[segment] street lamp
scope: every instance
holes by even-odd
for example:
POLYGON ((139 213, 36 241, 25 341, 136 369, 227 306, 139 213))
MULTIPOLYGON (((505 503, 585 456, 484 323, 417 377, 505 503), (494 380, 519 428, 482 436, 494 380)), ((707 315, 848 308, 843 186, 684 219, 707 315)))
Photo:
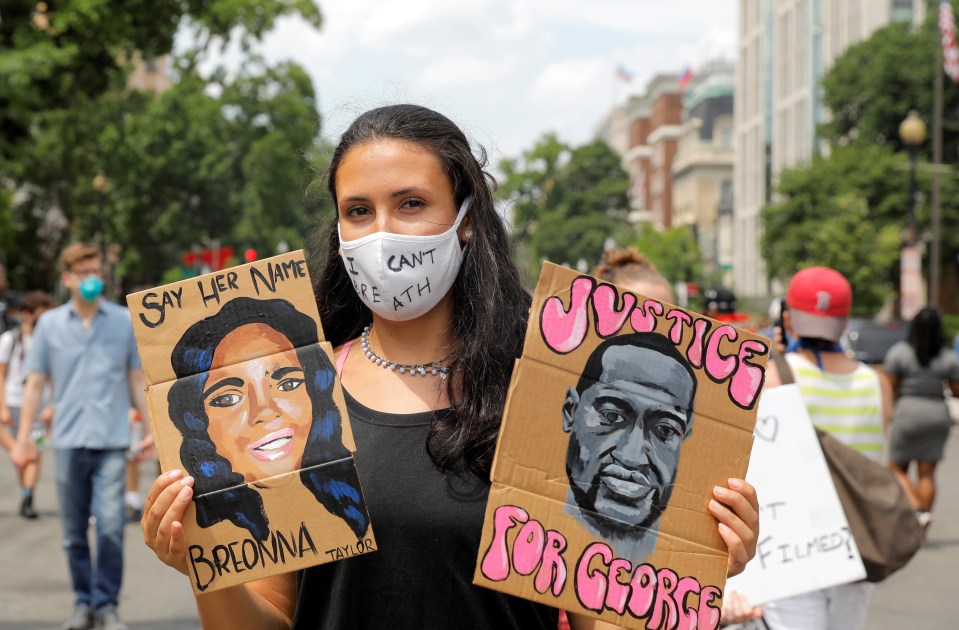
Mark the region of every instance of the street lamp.
POLYGON ((98 219, 100 235, 100 249, 101 257, 105 265, 106 257, 105 222, 104 221, 104 205, 105 197, 111 187, 110 181, 103 173, 99 173, 92 179, 92 186, 95 191, 99 193, 98 206, 98 219))
POLYGON ((907 116, 901 123, 899 127, 899 135, 901 140, 906 147, 909 155, 910 165, 909 169, 908 226, 907 243, 910 247, 916 244, 916 199, 917 195, 916 174, 916 159, 919 146, 923 143, 926 137, 926 126, 916 110, 911 110, 907 116))

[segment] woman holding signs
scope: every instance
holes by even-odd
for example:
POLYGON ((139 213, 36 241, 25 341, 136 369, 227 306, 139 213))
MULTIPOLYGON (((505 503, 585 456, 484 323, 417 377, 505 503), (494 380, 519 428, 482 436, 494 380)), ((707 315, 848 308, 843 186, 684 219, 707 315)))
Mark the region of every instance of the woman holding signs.
MULTIPOLYGON (((328 184, 338 212, 327 231, 329 257, 315 292, 325 331, 334 347, 357 443, 356 462, 380 550, 375 553, 202 595, 197 602, 204 627, 311 628, 556 628, 556 610, 472 585, 489 484, 488 475, 514 360, 520 355, 531 301, 510 258, 506 228, 494 208, 490 179, 461 130, 441 114, 418 106, 400 105, 375 109, 360 116, 344 134, 332 157, 328 184)), ((146 544, 167 564, 187 573, 181 519, 192 497, 192 480, 175 470, 156 479, 142 524, 146 544)), ((713 511, 730 552, 729 574, 737 574, 754 554, 758 523, 755 493, 746 482, 731 479, 730 488, 717 488, 713 511)), ((573 628, 606 627, 598 622, 572 617, 573 628)))

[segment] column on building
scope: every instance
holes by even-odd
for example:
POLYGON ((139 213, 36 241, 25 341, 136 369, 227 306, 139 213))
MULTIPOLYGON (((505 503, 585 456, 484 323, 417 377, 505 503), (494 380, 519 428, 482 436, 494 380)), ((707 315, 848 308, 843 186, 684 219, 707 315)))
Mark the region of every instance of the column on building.
POLYGON ((689 226, 697 240, 707 271, 712 272, 728 270, 732 267, 731 217, 733 194, 733 165, 734 161, 733 138, 734 122, 733 117, 734 63, 719 60, 708 63, 699 69, 684 96, 684 118, 677 150, 672 167, 673 225, 689 226))

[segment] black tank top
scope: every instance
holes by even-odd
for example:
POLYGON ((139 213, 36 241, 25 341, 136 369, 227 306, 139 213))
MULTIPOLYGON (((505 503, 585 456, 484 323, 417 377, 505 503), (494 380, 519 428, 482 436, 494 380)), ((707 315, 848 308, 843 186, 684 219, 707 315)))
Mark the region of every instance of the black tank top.
POLYGON ((309 568, 297 574, 297 602, 293 629, 355 630, 540 629, 557 629, 558 610, 472 585, 489 485, 469 472, 441 474, 425 450, 432 413, 392 414, 378 412, 361 405, 346 393, 347 405, 357 448, 355 460, 378 548, 375 552, 309 568))

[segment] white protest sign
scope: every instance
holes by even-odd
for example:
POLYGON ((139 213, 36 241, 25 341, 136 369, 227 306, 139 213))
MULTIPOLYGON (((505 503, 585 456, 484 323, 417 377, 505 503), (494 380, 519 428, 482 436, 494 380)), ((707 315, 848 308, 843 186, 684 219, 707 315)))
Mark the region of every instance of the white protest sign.
POLYGON ((728 579, 727 588, 743 593, 752 604, 759 604, 865 578, 865 571, 833 484, 813 426, 796 384, 765 390, 759 405, 754 443, 746 479, 756 487, 760 505, 760 532, 756 555, 741 575, 728 579))

